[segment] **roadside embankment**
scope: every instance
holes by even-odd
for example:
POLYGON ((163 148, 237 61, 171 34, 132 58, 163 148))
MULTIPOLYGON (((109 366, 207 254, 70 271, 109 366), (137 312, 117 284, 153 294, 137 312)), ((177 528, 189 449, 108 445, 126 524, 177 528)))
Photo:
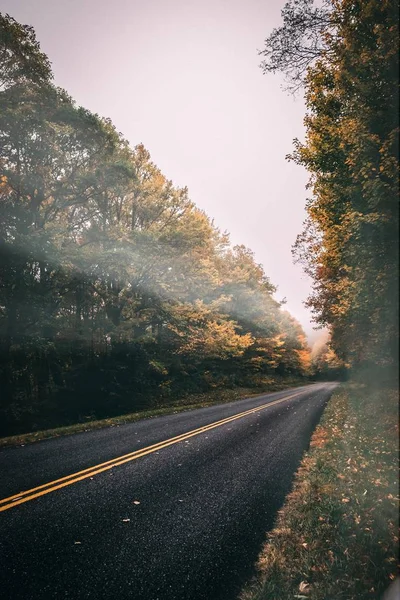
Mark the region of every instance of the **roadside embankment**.
POLYGON ((0 448, 5 447, 22 445, 46 439, 68 435, 80 432, 121 425, 138 421, 142 419, 149 418, 181 412, 239 400, 250 397, 264 394, 310 383, 308 380, 292 377, 279 378, 264 379, 259 385, 251 387, 217 388, 201 393, 189 394, 165 403, 160 402, 153 408, 138 411, 102 419, 90 419, 80 422, 58 427, 39 430, 0 438, 0 448))
POLYGON ((398 391, 392 388, 373 389, 361 384, 351 383, 342 386, 334 393, 312 438, 311 444, 296 475, 293 488, 277 518, 275 527, 269 534, 257 564, 257 575, 241 593, 240 600, 286 600, 294 598, 307 600, 358 600, 380 598, 397 575, 398 540, 398 391))

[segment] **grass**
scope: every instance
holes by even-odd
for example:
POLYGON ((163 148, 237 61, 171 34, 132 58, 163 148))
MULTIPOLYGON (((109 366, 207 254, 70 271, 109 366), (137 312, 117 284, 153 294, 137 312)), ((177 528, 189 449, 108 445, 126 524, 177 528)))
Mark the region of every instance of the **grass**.
POLYGON ((81 422, 75 424, 21 434, 0 438, 0 448, 4 447, 24 445, 46 439, 68 435, 86 431, 94 430, 131 423, 143 419, 172 414, 239 400, 250 397, 281 390, 298 385, 304 385, 309 382, 300 381, 295 379, 272 380, 271 380, 255 388, 238 387, 233 389, 216 389, 203 393, 199 393, 186 396, 172 403, 152 409, 144 409, 140 411, 119 416, 96 420, 81 422))
POLYGON ((398 392, 393 389, 376 390, 357 384, 346 384, 334 393, 312 438, 310 449, 306 454, 296 475, 293 490, 279 514, 274 528, 269 535, 259 558, 257 575, 241 594, 240 600, 281 600, 296 599, 319 600, 358 600, 380 598, 397 574, 398 538, 398 392))

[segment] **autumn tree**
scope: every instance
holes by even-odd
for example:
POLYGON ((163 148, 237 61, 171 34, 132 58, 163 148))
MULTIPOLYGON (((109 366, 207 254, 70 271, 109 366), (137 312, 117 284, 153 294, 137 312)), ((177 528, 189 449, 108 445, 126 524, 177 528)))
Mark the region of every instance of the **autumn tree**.
POLYGON ((398 348, 398 5, 393 0, 345 0, 324 3, 321 8, 312 8, 312 3, 294 0, 284 7, 284 25, 267 39, 265 70, 282 69, 296 85, 300 79, 304 83, 307 108, 305 143, 296 142, 292 158, 307 168, 311 175, 310 184, 313 194, 307 204, 308 219, 295 247, 295 253, 314 280, 314 290, 308 302, 320 324, 330 326, 333 347, 338 356, 354 365, 370 362, 388 366, 397 364, 398 348), (303 69, 292 74, 287 46, 294 57, 293 65, 301 64, 303 69), (281 53, 271 54, 271 44, 281 49, 281 53))
POLYGON ((225 385, 265 386, 266 377, 307 376, 307 349, 300 326, 284 313, 273 296, 275 289, 249 249, 242 246, 231 247, 229 240, 191 200, 187 188, 176 188, 153 162, 143 143, 132 148, 111 122, 77 105, 67 92, 54 86, 49 61, 41 51, 33 30, 6 16, 0 16, 0 152, 0 382, 2 390, 0 421, 4 432, 14 432, 131 411, 190 393, 225 385))

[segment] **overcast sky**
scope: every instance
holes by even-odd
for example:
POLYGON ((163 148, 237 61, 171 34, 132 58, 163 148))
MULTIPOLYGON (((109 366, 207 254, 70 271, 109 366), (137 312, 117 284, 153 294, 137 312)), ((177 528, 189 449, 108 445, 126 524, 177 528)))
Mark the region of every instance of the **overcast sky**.
POLYGON ((271 281, 278 286, 277 299, 287 298, 287 309, 301 322, 308 334, 311 330, 310 315, 302 303, 309 293, 310 283, 299 265, 292 264, 291 247, 304 221, 307 174, 299 167, 285 160, 285 155, 291 152, 293 137, 303 138, 304 105, 301 97, 294 99, 282 90, 282 77, 262 74, 258 52, 271 29, 280 23, 280 11, 285 0, 112 0, 0 0, 0 11, 10 13, 17 21, 34 26, 42 48, 52 62, 56 84, 66 89, 78 103, 102 116, 109 117, 133 146, 142 141, 161 171, 178 186, 188 186, 191 199, 211 217, 217 226, 230 232, 232 243, 244 244, 252 249, 271 281))

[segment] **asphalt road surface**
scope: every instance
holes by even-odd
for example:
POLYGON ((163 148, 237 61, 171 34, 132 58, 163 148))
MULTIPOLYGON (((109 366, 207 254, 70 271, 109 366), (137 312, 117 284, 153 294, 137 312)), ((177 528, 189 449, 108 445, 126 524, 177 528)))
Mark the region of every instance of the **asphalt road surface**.
POLYGON ((0 595, 3 600, 89 599, 180 600, 234 600, 244 582, 250 576, 265 536, 291 487, 295 470, 336 384, 324 382, 212 407, 64 437, 0 451, 0 595))

